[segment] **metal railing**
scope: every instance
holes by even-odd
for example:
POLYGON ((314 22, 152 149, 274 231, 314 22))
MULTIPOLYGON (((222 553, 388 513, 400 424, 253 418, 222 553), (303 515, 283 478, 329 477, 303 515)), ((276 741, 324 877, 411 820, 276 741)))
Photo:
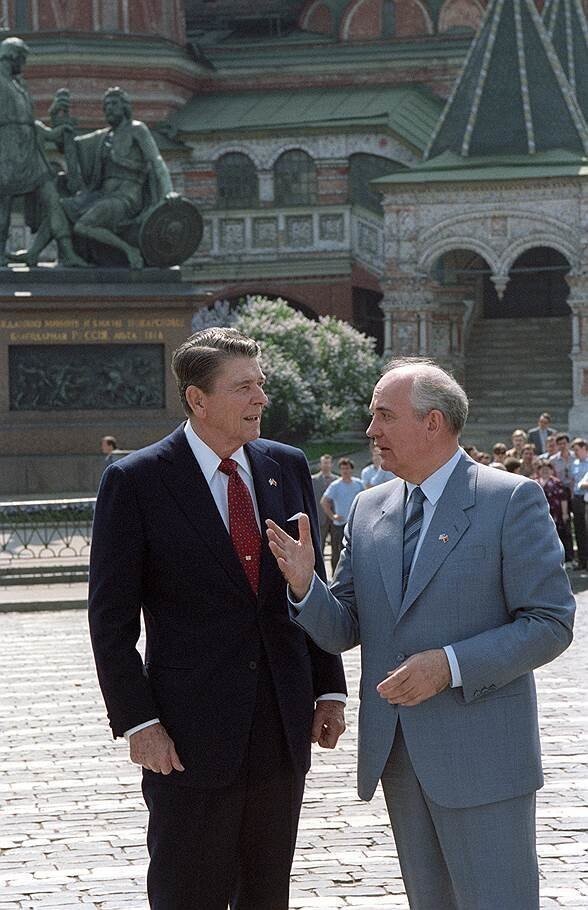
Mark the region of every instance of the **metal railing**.
POLYGON ((87 580, 92 524, 96 499, 92 497, 70 499, 0 502, 0 584, 44 582, 51 579, 74 581, 87 580))

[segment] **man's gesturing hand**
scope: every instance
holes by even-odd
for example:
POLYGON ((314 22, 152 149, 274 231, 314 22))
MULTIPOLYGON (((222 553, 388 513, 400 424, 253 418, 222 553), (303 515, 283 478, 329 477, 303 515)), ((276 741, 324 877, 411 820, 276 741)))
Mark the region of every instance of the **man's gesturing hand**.
POLYGON ((174 744, 162 724, 157 723, 131 734, 129 742, 131 761, 149 770, 166 775, 171 773, 172 769, 179 771, 185 770, 177 754, 174 744))
POLYGON ((277 561, 279 567, 297 600, 301 600, 307 593, 311 583, 314 571, 315 555, 311 537, 309 517, 305 514, 301 514, 298 520, 299 540, 295 540, 270 519, 266 519, 268 541, 270 549, 277 561))
POLYGON ((451 672, 445 651, 441 649, 435 649, 415 654, 409 658, 396 669, 388 673, 387 679, 379 683, 376 688, 382 698, 386 699, 391 704, 396 704, 406 706, 414 706, 428 699, 442 691, 451 684, 451 672))
POLYGON ((326 699, 317 701, 314 714, 312 729, 312 743, 318 742, 322 748, 334 749, 341 734, 345 731, 346 727, 344 716, 344 702, 326 699))

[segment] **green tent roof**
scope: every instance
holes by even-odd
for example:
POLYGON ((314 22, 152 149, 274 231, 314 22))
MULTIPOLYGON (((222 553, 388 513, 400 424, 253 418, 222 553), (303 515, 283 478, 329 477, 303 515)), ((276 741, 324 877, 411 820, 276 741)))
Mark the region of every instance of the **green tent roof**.
POLYGON ((564 149, 556 149, 532 155, 507 155, 485 156, 465 158, 451 151, 447 151, 433 159, 418 164, 407 170, 379 178, 370 182, 383 192, 388 187, 442 183, 471 183, 531 180, 542 180, 553 178, 588 177, 588 160, 564 149))
POLYGON ((530 154, 563 147, 582 155, 588 153, 588 127, 536 8, 534 0, 490 0, 477 36, 472 44, 462 72, 447 104, 426 154, 430 159, 448 150, 464 157, 509 154, 530 154))
POLYGON ((328 89, 302 89, 298 90, 232 93, 214 93, 197 95, 171 119, 174 129, 181 133, 201 133, 321 127, 367 126, 388 128, 409 144, 419 150, 424 150, 439 117, 441 102, 416 87, 395 88, 377 86, 328 89))
POLYGON ((581 0, 547 0, 543 10, 543 20, 566 76, 574 92, 584 117, 588 120, 588 25, 581 0))

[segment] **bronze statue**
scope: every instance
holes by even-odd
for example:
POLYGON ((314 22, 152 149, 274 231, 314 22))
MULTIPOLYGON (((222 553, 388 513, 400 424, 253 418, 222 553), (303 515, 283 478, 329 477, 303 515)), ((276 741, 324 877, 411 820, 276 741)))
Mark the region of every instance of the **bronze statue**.
POLYGON ((86 189, 63 201, 64 208, 73 225, 74 235, 91 244, 98 243, 123 252, 131 267, 142 268, 143 258, 134 238, 125 239, 125 234, 146 209, 165 199, 172 200, 179 198, 173 191, 168 169, 147 126, 141 121, 133 120, 130 98, 120 87, 109 88, 104 96, 103 107, 108 127, 83 136, 77 136, 74 141, 76 159, 67 158, 69 171, 78 163, 86 189))
POLYGON ((18 196, 35 194, 50 228, 50 234, 57 240, 60 262, 64 265, 74 266, 85 265, 84 261, 74 252, 69 225, 59 199, 55 182, 55 174, 43 150, 43 138, 60 139, 63 129, 62 125, 51 129, 34 118, 32 102, 21 75, 29 50, 22 38, 10 37, 0 42, 0 146, 2 153, 0 164, 0 267, 6 266, 8 259, 6 249, 13 199, 18 196))
POLYGON ((34 119, 31 99, 20 75, 29 50, 21 38, 10 37, 0 43, 0 265, 4 267, 9 259, 36 266, 45 247, 54 238, 57 242, 60 265, 125 265, 140 269, 144 264, 161 267, 181 264, 196 250, 202 235, 202 220, 195 205, 174 193, 169 172, 147 124, 133 119, 130 98, 119 86, 107 90, 102 104, 108 126, 85 135, 77 135, 77 122, 71 117, 69 89, 59 89, 49 111, 52 127, 34 119), (25 217, 35 233, 30 249, 8 254, 6 248, 13 197, 25 195, 25 217), (46 139, 55 142, 65 159, 67 171, 58 173, 55 164, 48 159, 44 149, 46 139))

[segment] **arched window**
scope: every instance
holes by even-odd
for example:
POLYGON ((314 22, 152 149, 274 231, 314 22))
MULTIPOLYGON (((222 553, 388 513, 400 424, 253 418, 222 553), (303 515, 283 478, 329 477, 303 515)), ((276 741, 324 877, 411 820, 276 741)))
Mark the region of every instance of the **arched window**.
POLYGON ((258 177, 254 163, 248 156, 242 153, 232 152, 224 155, 217 161, 216 170, 217 174, 218 202, 219 207, 232 209, 257 207, 259 198, 258 187, 258 177))
POLYGON ((276 162, 274 168, 275 192, 275 204, 286 206, 299 205, 313 205, 316 201, 316 173, 315 164, 310 155, 300 149, 283 152, 276 162))
POLYGON ((371 180, 405 169, 404 165, 377 155, 362 153, 350 155, 349 164, 349 196, 351 203, 362 206, 371 211, 382 214, 381 194, 370 186, 371 180))

